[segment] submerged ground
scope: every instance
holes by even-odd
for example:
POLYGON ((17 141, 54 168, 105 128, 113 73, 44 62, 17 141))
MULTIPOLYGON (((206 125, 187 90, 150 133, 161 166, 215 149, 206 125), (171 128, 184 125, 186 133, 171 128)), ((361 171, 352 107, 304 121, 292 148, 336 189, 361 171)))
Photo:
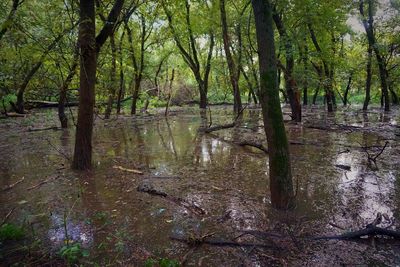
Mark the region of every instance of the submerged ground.
MULTIPOLYGON (((399 228, 400 196, 400 121, 398 109, 386 114, 377 108, 365 113, 356 108, 340 110, 330 116, 319 107, 304 109, 304 120, 302 124, 286 123, 289 138, 297 203, 297 209, 289 212, 281 212, 271 209, 269 198, 267 154, 255 148, 238 146, 241 140, 265 143, 260 110, 247 108, 236 127, 206 134, 198 130, 210 124, 209 111, 205 117, 195 108, 175 109, 167 119, 160 115, 143 115, 135 118, 122 116, 106 121, 97 117, 94 133, 94 170, 89 173, 71 172, 68 159, 72 154, 74 142, 74 130, 35 130, 58 125, 54 110, 39 110, 24 118, 2 119, 0 126, 0 223, 5 218, 4 224, 23 226, 24 234, 18 241, 0 240, 0 264, 21 263, 31 265, 65 265, 69 263, 108 265, 143 265, 161 259, 176 260, 189 266, 262 266, 271 265, 308 266, 363 265, 394 266, 400 264, 400 242, 385 238, 351 241, 329 240, 312 240, 311 237, 338 234, 363 228, 381 213, 383 218, 381 227, 399 228), (206 245, 196 246, 203 240, 242 242, 267 245, 241 247, 206 245), (380 152, 386 141, 388 145, 377 159, 377 166, 368 163, 368 154, 373 157, 380 152), (171 239, 171 237, 187 239, 191 244, 171 239), (76 252, 65 251, 73 246, 77 247, 76 252)), ((233 122, 232 107, 212 107, 212 125, 233 122)))

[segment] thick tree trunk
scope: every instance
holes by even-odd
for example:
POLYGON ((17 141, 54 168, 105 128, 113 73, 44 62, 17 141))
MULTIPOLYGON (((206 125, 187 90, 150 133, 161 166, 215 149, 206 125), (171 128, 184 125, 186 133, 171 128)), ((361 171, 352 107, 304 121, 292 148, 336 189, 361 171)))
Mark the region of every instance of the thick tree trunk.
POLYGON ((364 102, 363 106, 363 110, 365 111, 369 108, 368 107, 370 100, 371 81, 372 79, 372 48, 370 44, 368 47, 368 52, 367 67, 366 72, 367 70, 366 86, 365 90, 366 93, 364 102))
POLYGON ((116 47, 115 42, 114 35, 113 33, 110 37, 111 54, 112 60, 111 65, 109 94, 107 105, 105 112, 105 119, 109 119, 112 111, 112 108, 114 101, 116 90, 116 47))
MULTIPOLYGON (((239 79, 240 70, 238 70, 231 53, 230 46, 231 46, 228 31, 227 20, 226 15, 225 4, 225 0, 220 0, 220 11, 222 28, 223 38, 224 49, 227 61, 229 72, 230 81, 233 89, 234 101, 234 112, 239 113, 242 108, 241 98, 240 93, 239 87, 239 83, 238 79, 239 79)), ((238 61, 238 66, 240 63, 238 61)))
POLYGON ((92 146, 93 112, 95 101, 95 90, 96 68, 96 52, 95 19, 95 5, 94 0, 80 0, 80 28, 79 33, 80 55, 80 60, 81 64, 80 69, 80 90, 79 103, 78 118, 76 130, 75 146, 72 167, 73 169, 82 170, 90 169, 92 165, 92 146))
POLYGON ((280 209, 286 209, 294 206, 294 198, 289 149, 279 98, 277 80, 277 73, 275 53, 274 36, 272 16, 272 10, 269 1, 261 0, 252 0, 255 19, 256 31, 259 55, 260 81, 260 102, 261 104, 265 130, 267 137, 269 156, 269 171, 270 181, 271 201, 273 206, 280 209))

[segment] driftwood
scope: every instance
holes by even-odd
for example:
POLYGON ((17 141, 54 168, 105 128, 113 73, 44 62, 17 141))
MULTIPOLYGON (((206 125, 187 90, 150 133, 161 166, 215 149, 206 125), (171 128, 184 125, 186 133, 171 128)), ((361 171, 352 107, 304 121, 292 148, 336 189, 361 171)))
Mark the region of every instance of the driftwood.
POLYGON ((339 164, 337 164, 334 166, 343 170, 350 171, 351 171, 351 166, 339 164))
POLYGON ((199 246, 204 244, 221 247, 252 247, 250 248, 258 247, 263 248, 278 249, 278 247, 267 244, 257 243, 239 242, 221 239, 213 238, 186 238, 174 236, 170 236, 170 239, 188 244, 190 246, 199 246))
POLYGON ((200 207, 199 207, 193 203, 189 203, 185 200, 184 199, 168 195, 166 192, 160 190, 155 188, 152 184, 146 183, 142 183, 137 187, 137 191, 147 193, 151 195, 156 196, 162 197, 178 205, 183 207, 187 210, 197 215, 205 215, 206 211, 200 207))

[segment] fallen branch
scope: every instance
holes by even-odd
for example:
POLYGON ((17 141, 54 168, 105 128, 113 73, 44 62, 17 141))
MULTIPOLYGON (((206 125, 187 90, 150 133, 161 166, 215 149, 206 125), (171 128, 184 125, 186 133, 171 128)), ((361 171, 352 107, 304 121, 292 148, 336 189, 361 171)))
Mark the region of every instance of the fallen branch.
POLYGON ((238 242, 220 239, 212 238, 213 239, 199 238, 185 238, 174 236, 170 236, 170 239, 188 244, 190 246, 199 246, 204 244, 221 247, 250 247, 252 248, 257 247, 266 248, 279 249, 276 247, 268 244, 254 243, 242 242, 238 242))
POLYGON ((332 239, 345 240, 361 238, 365 236, 375 236, 380 235, 392 237, 396 239, 400 239, 400 232, 398 231, 382 228, 375 226, 378 225, 382 222, 382 214, 378 213, 376 218, 373 222, 369 224, 363 229, 346 233, 342 234, 343 235, 325 236, 311 238, 314 240, 321 240, 326 239, 330 240, 332 239))
POLYGON ((28 188, 26 189, 29 191, 37 188, 41 186, 58 178, 60 176, 52 176, 54 177, 49 177, 49 178, 35 185, 28 188))
POLYGON ((0 225, 0 227, 4 225, 12 214, 14 212, 15 208, 15 207, 11 209, 7 214, 0 225))
POLYGON ((138 174, 143 174, 143 172, 135 169, 131 169, 125 168, 121 166, 114 165, 113 167, 114 169, 118 169, 124 171, 133 173, 138 174))
POLYGON ((239 145, 240 146, 249 146, 254 147, 258 149, 263 151, 268 154, 268 150, 263 144, 254 142, 255 141, 242 141, 238 142, 233 142, 239 145))
POLYGON ((168 195, 166 192, 159 190, 154 188, 152 184, 146 183, 142 183, 137 187, 137 191, 147 193, 151 195, 156 196, 162 197, 178 205, 183 207, 189 211, 195 214, 200 215, 205 215, 206 211, 193 203, 190 203, 183 199, 168 195))
POLYGON ((53 127, 40 128, 36 128, 28 127, 28 131, 31 132, 41 131, 52 130, 60 130, 62 129, 56 126, 51 126, 53 127))
POLYGON ((23 176, 21 179, 12 184, 7 186, 4 188, 3 187, 3 191, 7 191, 11 189, 20 183, 24 181, 25 178, 23 176))
POLYGON ((205 133, 209 133, 220 130, 225 129, 227 129, 235 127, 236 123, 229 123, 231 124, 219 125, 210 127, 205 129, 204 131, 205 133))

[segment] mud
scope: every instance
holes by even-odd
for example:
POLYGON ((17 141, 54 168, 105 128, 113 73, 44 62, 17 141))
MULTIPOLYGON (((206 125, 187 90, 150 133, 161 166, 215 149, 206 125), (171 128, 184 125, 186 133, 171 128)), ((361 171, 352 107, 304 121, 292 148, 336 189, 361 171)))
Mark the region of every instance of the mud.
MULTIPOLYGON (((288 212, 279 212, 271 208, 268 183, 268 155, 258 149, 236 145, 242 140, 252 140, 266 145, 260 111, 256 109, 247 109, 236 127, 207 134, 198 129, 210 125, 209 112, 201 115, 197 109, 186 108, 173 111, 168 120, 159 115, 115 118, 107 121, 96 118, 93 143, 94 151, 94 170, 84 173, 71 171, 69 160, 72 154, 74 142, 74 129, 64 130, 29 131, 29 129, 58 126, 55 110, 37 111, 27 117, 0 120, 0 188, 4 188, 24 178, 22 182, 0 194, 0 221, 11 209, 16 208, 7 221, 26 226, 30 240, 39 240, 41 244, 33 249, 50 255, 40 262, 67 264, 57 259, 60 248, 68 242, 80 243, 91 255, 79 260, 84 265, 143 265, 147 258, 167 258, 185 262, 189 266, 266 266, 270 265, 311 266, 333 266, 352 265, 395 266, 400 264, 400 242, 385 238, 361 240, 357 242, 332 240, 311 241, 308 237, 337 234, 366 227, 380 211, 384 218, 380 227, 399 228, 400 182, 400 155, 399 151, 400 121, 397 108, 388 114, 376 108, 364 114, 356 108, 337 111, 333 116, 314 106, 304 110, 304 120, 302 124, 286 123, 289 138, 297 202, 296 210, 288 212), (171 240, 170 236, 197 239, 209 235, 215 239, 232 240, 244 231, 256 231, 274 233, 270 236, 244 235, 234 241, 271 244, 274 248, 201 246, 193 248, 184 243, 171 240), (165 198, 149 194, 137 188, 143 184, 166 195, 184 201, 185 207, 165 198), (367 154, 376 155, 387 140, 389 144, 377 160, 377 168, 370 168, 367 154), (191 212, 187 206, 205 211, 203 213, 191 212), (140 170, 143 174, 124 171, 124 169, 140 170)), ((0 247, 3 261, 7 263, 17 262, 39 264, 36 258, 15 251, 4 242, 0 247)), ((230 107, 212 107, 212 125, 231 123, 235 118, 230 107)))

